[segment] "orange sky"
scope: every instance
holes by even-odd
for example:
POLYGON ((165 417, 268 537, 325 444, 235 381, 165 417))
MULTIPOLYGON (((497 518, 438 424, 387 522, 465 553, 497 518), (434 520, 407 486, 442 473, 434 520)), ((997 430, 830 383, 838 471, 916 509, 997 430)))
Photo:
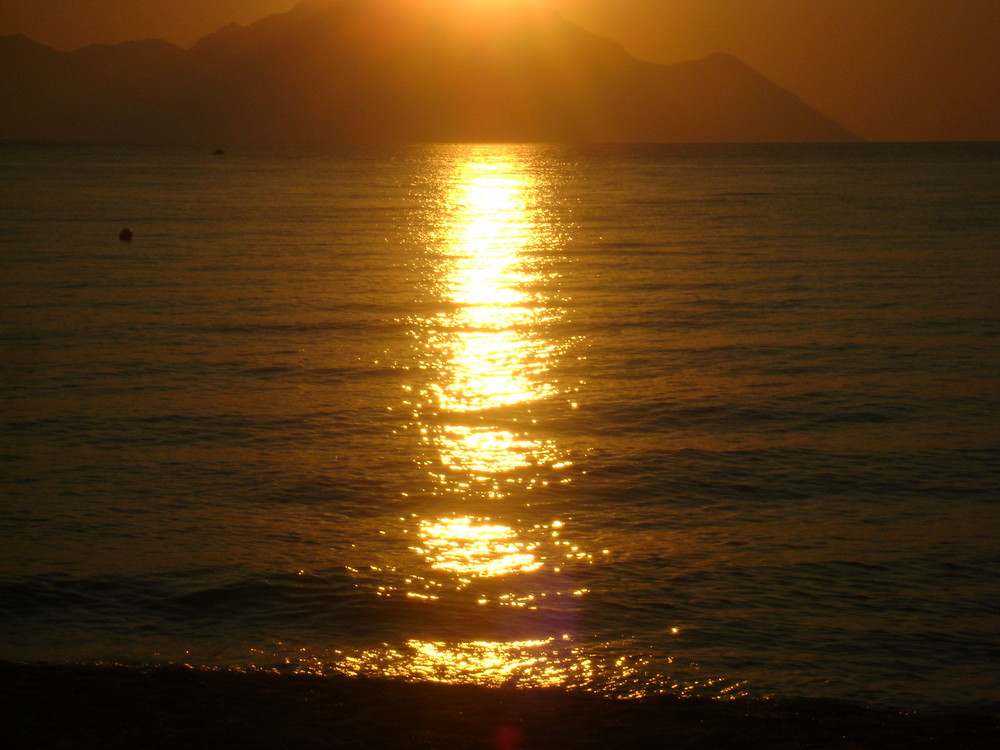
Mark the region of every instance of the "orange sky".
MULTIPOLYGON (((1000 0, 533 0, 538 5, 548 5, 593 32, 619 41, 636 57, 669 64, 719 51, 733 54, 862 137, 874 140, 1000 140, 1000 0)), ((0 4, 0 34, 21 33, 62 50, 71 50, 92 42, 110 43, 147 38, 162 38, 184 47, 229 22, 247 24, 270 13, 288 10, 296 0, 4 0, 0 4)), ((471 2, 501 2, 507 0, 467 0, 471 2)))

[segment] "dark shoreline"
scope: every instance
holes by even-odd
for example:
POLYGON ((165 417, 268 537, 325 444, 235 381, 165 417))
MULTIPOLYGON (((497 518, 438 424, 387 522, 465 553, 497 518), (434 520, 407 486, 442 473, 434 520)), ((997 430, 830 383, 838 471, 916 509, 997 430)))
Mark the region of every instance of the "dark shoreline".
POLYGON ((880 748, 1000 748, 1000 717, 891 712, 824 700, 719 701, 662 696, 625 702, 557 689, 504 689, 333 676, 285 675, 263 672, 208 671, 182 667, 137 668, 89 665, 33 665, 0 662, 0 736, 9 748, 177 748, 181 750, 241 748, 436 748, 459 749, 664 748, 719 750, 730 748, 880 748))

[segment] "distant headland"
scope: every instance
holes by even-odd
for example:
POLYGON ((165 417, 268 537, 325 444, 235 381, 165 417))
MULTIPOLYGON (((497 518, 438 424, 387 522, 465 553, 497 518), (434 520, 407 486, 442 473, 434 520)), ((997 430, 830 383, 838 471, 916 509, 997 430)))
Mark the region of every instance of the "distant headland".
POLYGON ((157 39, 59 52, 20 35, 0 37, 0 97, 5 103, 0 140, 169 144, 309 144, 431 142, 685 142, 834 142, 860 139, 732 56, 721 54, 670 66, 636 60, 615 42, 592 35, 554 12, 516 3, 474 5, 445 0, 399 3, 388 0, 343 0, 337 3, 307 2, 244 27, 232 24, 202 39, 188 51, 157 39))

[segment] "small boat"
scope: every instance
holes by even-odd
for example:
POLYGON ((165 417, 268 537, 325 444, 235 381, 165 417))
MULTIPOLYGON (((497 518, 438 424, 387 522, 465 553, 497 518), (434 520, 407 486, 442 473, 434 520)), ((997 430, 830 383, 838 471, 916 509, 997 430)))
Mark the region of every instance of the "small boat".
POLYGON ((220 148, 218 148, 213 151, 213 155, 225 155, 225 150, 220 148))

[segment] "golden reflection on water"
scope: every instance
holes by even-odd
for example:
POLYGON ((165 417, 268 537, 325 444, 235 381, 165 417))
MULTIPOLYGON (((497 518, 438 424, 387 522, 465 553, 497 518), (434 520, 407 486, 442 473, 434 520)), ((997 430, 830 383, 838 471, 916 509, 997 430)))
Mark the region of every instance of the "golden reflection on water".
POLYGON ((399 434, 411 436, 420 476, 402 493, 408 514, 393 520, 379 533, 395 543, 381 564, 347 568, 377 597, 397 600, 385 608, 393 642, 335 650, 325 662, 341 673, 390 676, 412 680, 531 686, 576 686, 624 696, 662 689, 683 693, 711 685, 711 681, 687 680, 653 686, 645 657, 634 655, 629 642, 576 645, 588 590, 579 582, 579 571, 612 551, 590 549, 574 540, 573 519, 553 509, 566 492, 539 493, 544 486, 570 483, 574 461, 560 442, 551 417, 576 407, 571 384, 559 379, 560 367, 574 343, 558 333, 564 312, 558 293, 561 236, 548 212, 555 192, 531 147, 469 146, 444 151, 424 215, 414 221, 424 253, 414 263, 418 314, 406 320, 413 350, 398 414, 404 415, 399 434))
POLYGON ((524 164, 501 158, 485 158, 458 164, 448 179, 451 187, 438 217, 444 228, 444 242, 435 249, 434 296, 443 309, 431 318, 418 321, 417 333, 432 365, 438 366, 440 377, 428 385, 429 403, 440 412, 458 414, 532 403, 556 394, 556 387, 545 377, 561 347, 541 334, 543 325, 559 314, 552 311, 541 294, 533 289, 542 278, 540 253, 551 248, 555 240, 542 218, 541 186, 535 183, 524 164))
POLYGON ((541 476, 541 469, 560 471, 572 465, 554 441, 531 433, 532 406, 559 394, 550 372, 567 346, 545 333, 562 312, 542 290, 552 253, 558 249, 558 238, 545 214, 545 188, 522 153, 508 147, 474 147, 451 164, 441 183, 446 186, 442 200, 436 204, 433 222, 440 227, 428 249, 431 269, 426 283, 436 312, 413 320, 411 330, 420 352, 420 372, 432 375, 407 393, 414 423, 425 449, 427 474, 440 496, 455 499, 451 514, 419 522, 420 545, 412 548, 434 569, 453 574, 457 581, 532 572, 543 566, 537 542, 511 524, 468 515, 470 501, 500 502, 552 481, 541 476))
POLYGON ((493 686, 516 684, 523 687, 539 687, 589 684, 594 675, 594 665, 576 649, 560 642, 568 640, 568 636, 544 639, 507 641, 475 641, 455 643, 409 640, 403 648, 343 654, 337 668, 349 674, 370 674, 374 671, 381 675, 422 681, 454 683, 459 682, 493 686))
POLYGON ((567 345, 544 335, 550 324, 562 313, 540 289, 549 255, 558 247, 558 238, 544 214, 544 188, 525 159, 510 148, 481 146, 453 164, 444 181, 448 187, 434 219, 442 229, 430 249, 432 270, 428 285, 438 312, 413 321, 412 332, 422 353, 421 370, 435 374, 410 403, 415 423, 431 455, 429 471, 442 493, 479 491, 494 501, 508 496, 513 485, 533 487, 539 483, 531 471, 534 466, 569 466, 553 442, 526 433, 532 405, 558 395, 558 390, 549 374, 567 345), (516 410, 499 424, 489 414, 502 409, 516 410))
POLYGON ((517 539, 516 533, 510 526, 465 518, 446 518, 435 521, 420 521, 420 546, 412 549, 424 557, 432 569, 447 571, 456 575, 460 581, 467 582, 475 578, 487 578, 537 570, 541 565, 534 553, 537 545, 517 539))
MULTIPOLYGON (((564 312, 548 290, 554 282, 553 261, 561 240, 546 212, 550 189, 532 168, 530 151, 500 146, 473 146, 456 154, 440 177, 441 199, 432 202, 431 232, 426 235, 426 273, 418 291, 424 295, 429 312, 408 321, 418 360, 413 382, 407 385, 404 401, 410 415, 406 429, 419 436, 420 451, 434 511, 405 519, 413 565, 398 572, 397 591, 380 590, 380 596, 402 595, 435 608, 461 601, 497 615, 489 622, 503 630, 503 612, 537 610, 547 599, 570 611, 568 603, 587 593, 559 577, 569 550, 562 545, 563 520, 528 521, 531 492, 554 482, 566 482, 572 462, 555 440, 538 432, 536 409, 559 401, 565 395, 553 374, 570 343, 550 334, 564 312)), ((339 666, 344 671, 370 671, 416 679, 500 684, 515 679, 537 685, 563 684, 586 671, 589 663, 563 642, 571 635, 553 632, 539 639, 452 641, 409 640, 404 647, 354 653, 339 666)), ((429 497, 426 489, 415 488, 414 495, 429 497)))
POLYGON ((686 672, 683 677, 649 671, 650 663, 647 658, 625 655, 610 645, 591 654, 574 645, 571 635, 564 634, 547 638, 498 641, 478 640, 456 643, 411 639, 398 647, 336 652, 336 667, 339 672, 354 675, 378 675, 415 681, 474 684, 496 687, 515 685, 519 687, 568 687, 591 688, 598 681, 602 686, 602 692, 621 698, 641 697, 660 691, 683 697, 709 697, 720 700, 750 697, 744 682, 696 674, 696 670, 686 670, 670 656, 658 667, 686 672))

